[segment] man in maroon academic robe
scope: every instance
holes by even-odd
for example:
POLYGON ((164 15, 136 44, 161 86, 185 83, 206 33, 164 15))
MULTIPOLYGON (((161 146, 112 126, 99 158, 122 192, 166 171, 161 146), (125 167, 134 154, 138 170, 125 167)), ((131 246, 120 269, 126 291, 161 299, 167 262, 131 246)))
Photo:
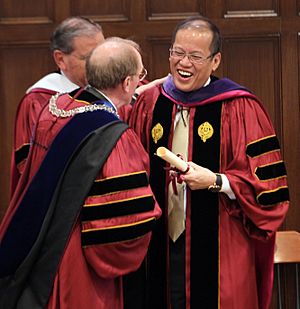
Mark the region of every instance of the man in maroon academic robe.
POLYGON ((54 61, 60 71, 51 73, 43 77, 33 85, 27 89, 26 93, 20 102, 16 113, 14 135, 14 142, 11 165, 11 195, 15 191, 19 178, 23 171, 24 166, 29 150, 31 140, 39 114, 43 108, 48 102, 51 96, 57 93, 63 93, 70 92, 80 87, 84 87, 87 83, 85 73, 85 65, 87 57, 97 44, 103 42, 104 38, 101 26, 86 18, 77 16, 68 18, 58 25, 52 34, 50 47, 54 61))
MULTIPOLYGON (((148 260, 148 277, 149 308, 164 309, 200 309, 267 309, 271 299, 273 275, 274 234, 282 223, 288 210, 289 198, 286 172, 273 126, 263 106, 256 97, 243 87, 226 78, 218 79, 211 74, 218 68, 221 59, 219 30, 207 19, 200 17, 193 17, 178 24, 174 32, 170 54, 170 67, 172 76, 161 86, 157 86, 141 94, 134 105, 130 118, 130 124, 136 131, 149 154, 150 160, 150 183, 163 212, 163 216, 152 238, 148 260), (162 146, 172 149, 175 138, 174 134, 184 110, 188 110, 188 117, 183 122, 187 127, 188 151, 185 160, 189 161, 189 170, 184 174, 179 174, 177 179, 184 184, 184 197, 182 201, 172 185, 176 179, 173 172, 168 171, 171 167, 155 154, 158 147, 162 146), (170 225, 168 203, 171 195, 184 210, 184 230, 176 240, 168 236, 168 225, 170 225)), ((179 154, 184 155, 183 148, 179 154)))
POLYGON ((41 112, 28 158, 16 192, 0 227, 1 248, 0 253, 0 308, 55 308, 65 309, 78 308, 117 309, 145 308, 144 279, 137 270, 141 270, 148 247, 153 227, 161 212, 153 196, 148 179, 149 164, 147 155, 134 131, 118 118, 117 107, 130 103, 133 94, 139 82, 145 75, 140 54, 128 40, 116 39, 106 41, 95 49, 88 61, 87 74, 90 85, 84 89, 79 89, 68 94, 52 96, 49 105, 41 112))

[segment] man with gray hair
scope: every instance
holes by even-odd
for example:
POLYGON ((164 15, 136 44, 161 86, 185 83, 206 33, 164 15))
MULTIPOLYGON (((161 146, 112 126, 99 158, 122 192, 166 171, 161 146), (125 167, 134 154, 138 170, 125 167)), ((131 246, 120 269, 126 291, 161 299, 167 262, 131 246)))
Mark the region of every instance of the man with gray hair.
POLYGON ((144 282, 124 279, 127 274, 134 275, 140 269, 147 252, 153 227, 161 212, 151 190, 148 178, 149 164, 147 155, 134 131, 119 119, 117 111, 119 107, 130 103, 133 94, 138 84, 146 75, 140 54, 131 41, 120 39, 110 39, 97 46, 88 58, 86 70, 89 85, 67 94, 56 94, 50 99, 49 107, 42 110, 37 125, 30 152, 16 192, 0 227, 1 248, 0 253, 0 308, 55 308, 128 309, 145 307, 144 295, 138 293, 139 299, 134 298, 144 282), (128 282, 134 294, 128 293, 128 282))
POLYGON ((11 194, 14 193, 17 183, 23 171, 24 165, 29 152, 31 136, 32 136, 38 116, 43 107, 47 104, 51 96, 58 92, 69 92, 74 90, 79 87, 83 87, 87 84, 85 74, 85 66, 86 60, 91 51, 100 43, 104 41, 104 36, 100 25, 85 17, 75 16, 66 19, 59 24, 52 34, 50 41, 50 49, 58 71, 49 74, 43 77, 28 89, 19 104, 16 115, 15 122, 14 142, 11 166, 11 194))

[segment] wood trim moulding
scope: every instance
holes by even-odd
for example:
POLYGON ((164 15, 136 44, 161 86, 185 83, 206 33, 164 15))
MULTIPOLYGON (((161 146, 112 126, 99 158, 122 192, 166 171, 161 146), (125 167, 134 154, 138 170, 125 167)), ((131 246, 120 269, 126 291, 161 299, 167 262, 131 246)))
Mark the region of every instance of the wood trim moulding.
POLYGON ((23 17, 5 18, 0 18, 0 25, 21 25, 40 24, 52 24, 53 22, 54 21, 47 17, 43 17, 39 16, 41 17, 23 17))
POLYGON ((129 20, 129 18, 125 15, 117 14, 113 14, 115 15, 91 15, 85 16, 88 18, 96 22, 102 23, 103 22, 128 22, 129 20))
POLYGON ((17 40, 19 41, 5 42, 0 42, 0 50, 7 49, 13 49, 22 47, 23 48, 30 48, 35 47, 33 48, 40 47, 45 47, 45 48, 49 47, 49 41, 45 40, 27 41, 21 41, 17 40))
POLYGON ((148 16, 148 20, 151 21, 155 21, 172 20, 181 20, 187 18, 191 16, 199 15, 200 14, 195 14, 195 12, 183 12, 181 13, 153 13, 152 15, 148 16))
POLYGON ((267 17, 276 17, 279 15, 273 10, 251 10, 247 11, 227 11, 227 12, 224 16, 224 18, 248 18, 267 17))
POLYGON ((170 43, 171 37, 171 35, 167 36, 160 36, 162 37, 154 36, 147 36, 146 40, 149 42, 151 42, 151 45, 153 47, 152 45, 157 45, 161 44, 170 43))

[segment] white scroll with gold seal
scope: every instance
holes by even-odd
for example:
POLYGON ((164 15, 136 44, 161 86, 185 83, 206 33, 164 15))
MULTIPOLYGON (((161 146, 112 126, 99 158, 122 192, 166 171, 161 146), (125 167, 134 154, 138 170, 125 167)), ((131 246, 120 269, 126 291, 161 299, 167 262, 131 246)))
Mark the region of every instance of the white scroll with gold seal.
POLYGON ((180 171, 184 173, 189 169, 189 166, 187 162, 183 160, 175 154, 166 148, 164 147, 159 147, 156 152, 156 155, 163 159, 164 160, 169 163, 180 171))

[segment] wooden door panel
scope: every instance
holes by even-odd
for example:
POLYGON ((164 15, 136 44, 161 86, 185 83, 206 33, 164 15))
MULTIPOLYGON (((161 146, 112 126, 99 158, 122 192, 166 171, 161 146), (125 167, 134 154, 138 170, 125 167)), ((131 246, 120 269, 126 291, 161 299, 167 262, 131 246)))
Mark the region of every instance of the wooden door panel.
POLYGON ((300 192, 299 188, 300 156, 300 141, 298 132, 300 128, 300 109, 299 76, 300 68, 299 61, 300 41, 295 30, 283 34, 281 38, 281 67, 282 83, 281 87, 282 95, 282 113, 281 113, 283 129, 283 139, 281 144, 283 149, 284 158, 286 163, 288 174, 289 186, 291 203, 290 208, 283 226, 283 229, 300 230, 300 224, 299 220, 300 214, 300 192))
POLYGON ((28 0, 29 1, 11 0, 2 0, 0 3, 0 10, 1 18, 17 18, 15 17, 21 18, 42 16, 46 16, 48 15, 48 11, 53 3, 50 1, 28 0))
POLYGON ((117 18, 124 21, 129 20, 129 0, 121 0, 101 1, 101 5, 99 5, 99 0, 89 0, 87 6, 87 1, 83 0, 71 0, 71 15, 75 16, 76 15, 81 15, 93 17, 97 19, 104 20, 108 18, 113 21, 116 17, 117 18))
POLYGON ((187 0, 188 1, 174 0, 163 0, 165 1, 157 0, 147 0, 147 8, 149 19, 173 19, 182 18, 183 16, 196 15, 203 11, 201 1, 187 0))
POLYGON ((281 128, 280 110, 280 76, 279 65, 280 61, 279 54, 279 40, 278 36, 270 37, 244 37, 237 38, 225 38, 223 46, 223 64, 225 67, 223 74, 243 85, 253 92, 262 100, 278 130, 281 128))
POLYGON ((148 65, 147 65, 149 73, 151 80, 154 76, 157 77, 161 77, 167 75, 169 72, 169 60, 168 62, 169 54, 170 42, 171 38, 148 38, 148 43, 150 48, 147 49, 147 55, 150 51, 150 60, 148 65))
POLYGON ((278 0, 253 0, 249 1, 231 0, 227 0, 225 1, 226 7, 226 11, 273 11, 277 11, 278 4, 278 0))

